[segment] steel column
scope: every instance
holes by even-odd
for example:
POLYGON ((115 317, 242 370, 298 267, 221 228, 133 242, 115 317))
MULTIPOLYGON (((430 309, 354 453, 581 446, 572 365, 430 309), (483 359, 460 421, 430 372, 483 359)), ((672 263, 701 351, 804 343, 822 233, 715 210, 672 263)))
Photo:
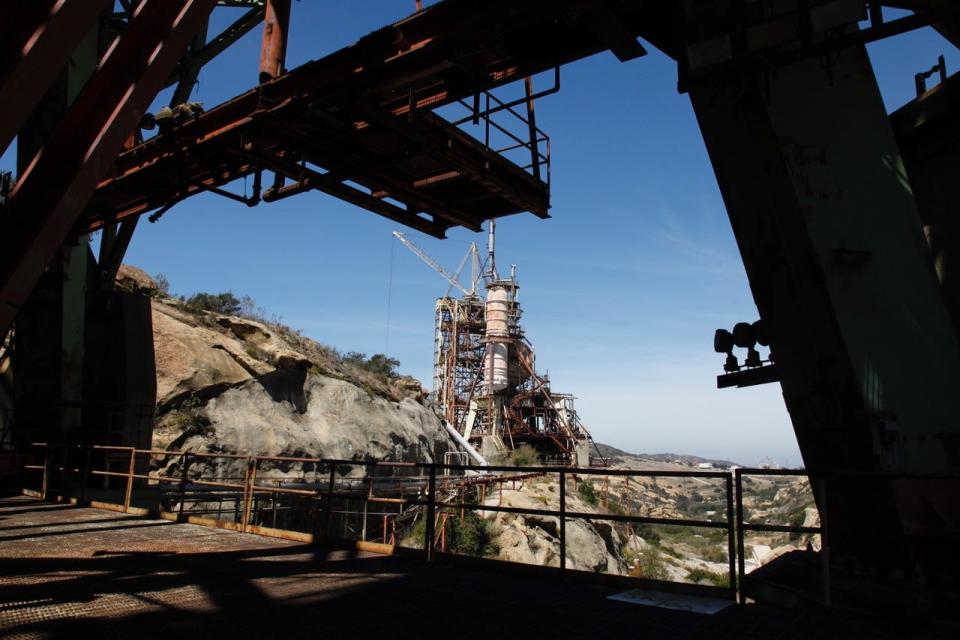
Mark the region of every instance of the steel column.
MULTIPOLYGON (((760 315, 767 324, 785 398, 807 467, 814 471, 848 469, 922 472, 946 467, 946 440, 938 434, 957 432, 952 401, 960 381, 960 351, 928 258, 915 205, 864 47, 850 47, 826 70, 814 59, 785 66, 769 76, 721 77, 691 90, 691 97, 740 249, 760 315)), ((857 496, 831 491, 831 500, 849 505, 841 512, 833 511, 834 545, 885 563, 909 563, 902 537, 906 521, 887 486, 857 496), (899 558, 890 553, 892 548, 905 551, 899 558)))

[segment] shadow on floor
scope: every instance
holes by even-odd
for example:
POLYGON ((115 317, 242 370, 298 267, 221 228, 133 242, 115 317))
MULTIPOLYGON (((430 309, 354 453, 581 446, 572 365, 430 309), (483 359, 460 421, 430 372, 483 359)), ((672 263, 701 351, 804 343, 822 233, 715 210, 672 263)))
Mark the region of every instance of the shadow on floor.
POLYGON ((190 525, 171 525, 160 534, 168 541, 168 550, 140 553, 91 548, 87 557, 4 557, 3 548, 15 548, 15 544, 0 544, 0 637, 77 638, 166 638, 179 633, 198 638, 376 638, 393 640, 399 638, 596 638, 705 639, 716 640, 866 638, 952 638, 956 635, 913 621, 868 619, 750 606, 731 607, 713 617, 606 600, 616 590, 606 587, 441 564, 426 564, 415 558, 376 556, 266 540, 220 531, 210 543, 227 540, 242 546, 257 542, 259 548, 222 551, 178 552, 178 538, 197 531, 190 525))

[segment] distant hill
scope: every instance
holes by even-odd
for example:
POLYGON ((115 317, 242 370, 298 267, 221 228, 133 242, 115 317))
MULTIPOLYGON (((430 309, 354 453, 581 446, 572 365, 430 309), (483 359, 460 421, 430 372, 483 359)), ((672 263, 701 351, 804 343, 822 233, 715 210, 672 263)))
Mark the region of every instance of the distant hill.
POLYGON ((710 463, 717 467, 744 466, 728 460, 712 459, 689 454, 661 453, 653 454, 643 453, 633 454, 603 443, 595 443, 601 455, 611 461, 622 460, 628 458, 661 462, 674 462, 679 461, 688 466, 696 466, 702 463, 710 463))

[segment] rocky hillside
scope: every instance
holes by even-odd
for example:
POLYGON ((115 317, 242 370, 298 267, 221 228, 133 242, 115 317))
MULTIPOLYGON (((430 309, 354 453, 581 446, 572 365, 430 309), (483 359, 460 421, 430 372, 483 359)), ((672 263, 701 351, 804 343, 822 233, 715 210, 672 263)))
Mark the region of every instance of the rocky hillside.
MULTIPOLYGON (((598 514, 596 519, 567 521, 568 566, 582 570, 719 586, 728 586, 728 545, 725 529, 674 525, 642 525, 604 521, 604 514, 726 522, 726 498, 723 479, 659 476, 630 477, 583 474, 567 480, 567 510, 598 514)), ((809 485, 804 477, 746 477, 744 481, 744 505, 748 522, 817 526, 819 521, 809 485)), ((493 521, 499 558, 525 564, 558 565, 559 542, 557 517, 516 514, 498 514, 488 518, 493 521)), ((559 509, 559 485, 554 473, 526 480, 488 495, 487 503, 531 509, 559 509)), ((751 570, 789 551, 819 546, 819 536, 779 533, 749 533, 746 540, 747 570, 751 570)), ((692 471, 686 464, 647 460, 628 455, 613 468, 652 471, 692 471)))
MULTIPOLYGON (((120 287, 151 295, 157 378, 157 417, 154 433, 154 447, 193 451, 370 460, 431 461, 441 458, 451 444, 418 381, 413 378, 370 371, 343 359, 338 352, 307 338, 281 324, 196 308, 181 298, 166 295, 146 273, 125 265, 117 278, 120 287)), ((284 468, 292 477, 299 472, 295 465, 284 468)))
MULTIPOLYGON (((554 516, 523 514, 498 513, 493 517, 499 550, 498 559, 545 566, 559 566, 559 518, 554 516)), ((567 567, 592 572, 624 575, 629 568, 622 551, 626 542, 610 521, 570 519, 566 525, 567 567)), ((542 509, 560 511, 559 482, 555 476, 549 475, 506 486, 487 497, 486 504, 527 509, 542 509)), ((572 512, 601 513, 596 504, 588 502, 574 492, 567 492, 566 509, 572 512)))

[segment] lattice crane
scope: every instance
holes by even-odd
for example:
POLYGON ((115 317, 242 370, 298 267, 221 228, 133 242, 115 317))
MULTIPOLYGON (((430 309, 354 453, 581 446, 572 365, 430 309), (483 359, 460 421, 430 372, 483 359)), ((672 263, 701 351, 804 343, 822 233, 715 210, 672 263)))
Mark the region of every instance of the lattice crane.
POLYGON ((470 247, 453 275, 447 272, 440 264, 414 243, 405 237, 402 232, 394 231, 392 235, 424 262, 450 283, 451 287, 457 289, 467 296, 475 296, 477 284, 479 277, 479 254, 475 244, 471 243, 470 247), (472 272, 469 290, 463 286, 458 279, 468 259, 471 259, 472 272))

